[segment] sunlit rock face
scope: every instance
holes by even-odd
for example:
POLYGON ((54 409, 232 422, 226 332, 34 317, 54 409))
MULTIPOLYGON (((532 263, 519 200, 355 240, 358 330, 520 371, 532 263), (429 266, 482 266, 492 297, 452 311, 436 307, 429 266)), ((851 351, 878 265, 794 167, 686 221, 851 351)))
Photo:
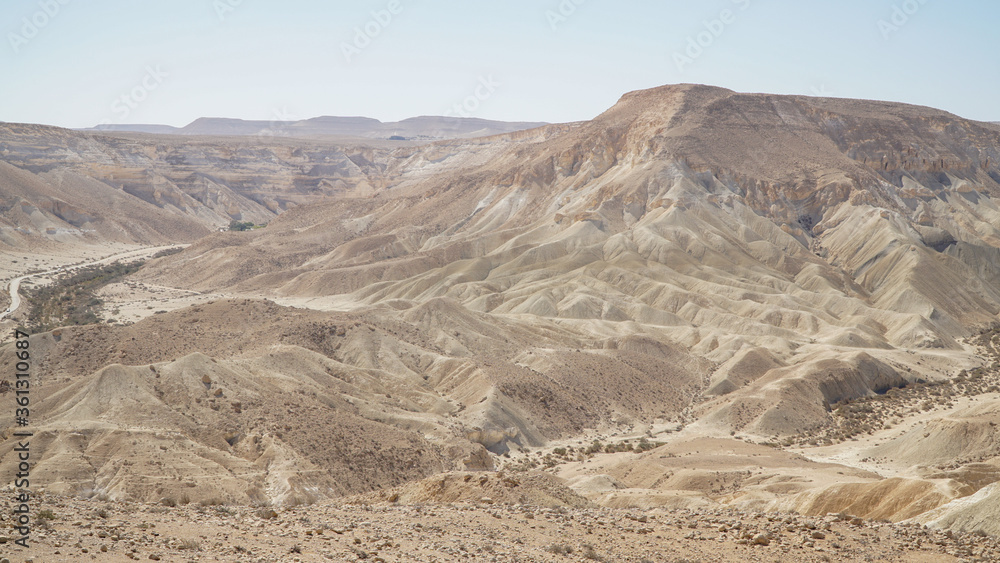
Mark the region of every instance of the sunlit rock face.
MULTIPOLYGON (((593 500, 614 506, 717 503, 824 514, 852 508, 874 518, 923 518, 947 526, 974 525, 957 500, 983 490, 977 501, 992 507, 992 470, 972 465, 997 461, 983 430, 993 421, 988 411, 958 411, 960 385, 909 405, 894 394, 924 383, 946 382, 985 363, 967 338, 1000 314, 1000 129, 928 108, 880 102, 737 93, 712 87, 681 85, 631 93, 596 119, 481 138, 401 145, 293 139, 198 138, 84 134, 31 126, 5 126, 3 214, 7 244, 25 244, 45 229, 93 229, 92 240, 193 240, 187 250, 152 262, 131 278, 137 282, 227 296, 209 305, 179 309, 129 325, 67 330, 47 361, 65 380, 39 414, 52 428, 70 423, 105 430, 110 441, 129 436, 95 386, 116 388, 114 402, 153 403, 158 425, 185 436, 188 460, 213 476, 203 493, 284 500, 365 492, 447 470, 498 468, 504 456, 585 435, 684 426, 668 448, 559 469, 593 500), (345 438, 364 431, 388 444, 351 466, 293 436, 319 426, 325 439, 346 441, 341 455, 367 451, 369 441, 345 438), (923 435, 936 453, 970 433, 979 436, 966 447, 987 452, 949 469, 910 456, 923 435), (843 406, 883 396, 889 406, 854 412, 881 441, 844 446, 843 406), (184 410, 200 397, 196 413, 213 419, 213 432, 195 434, 184 410), (247 233, 209 233, 233 219, 270 223, 247 233), (817 446, 801 454, 741 442, 735 438, 786 446, 817 446), (868 459, 906 459, 878 474, 868 459), (733 478, 722 488, 711 474, 724 465, 733 478), (273 409, 292 417, 285 431, 273 409), (859 494, 886 500, 858 504, 859 494), (73 362, 58 359, 72 345, 73 362)), ((157 495, 147 473, 124 466, 95 472, 79 461, 61 478, 157 495)), ((972 400, 995 403, 997 395, 984 384, 972 400)), ((92 435, 83 447, 106 451, 92 435)))

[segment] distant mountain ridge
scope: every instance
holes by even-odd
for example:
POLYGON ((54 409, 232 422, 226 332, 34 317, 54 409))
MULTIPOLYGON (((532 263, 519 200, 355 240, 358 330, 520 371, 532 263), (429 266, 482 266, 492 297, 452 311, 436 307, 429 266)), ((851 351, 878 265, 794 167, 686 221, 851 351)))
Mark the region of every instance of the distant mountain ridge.
POLYGON ((404 140, 439 140, 459 138, 470 138, 515 132, 545 126, 546 122, 507 122, 465 117, 425 116, 410 118, 396 122, 382 122, 376 119, 364 117, 321 116, 309 119, 293 121, 267 120, 247 120, 231 118, 203 117, 181 128, 166 125, 148 124, 116 124, 96 126, 85 131, 128 132, 179 135, 226 136, 266 136, 299 137, 328 136, 404 140))

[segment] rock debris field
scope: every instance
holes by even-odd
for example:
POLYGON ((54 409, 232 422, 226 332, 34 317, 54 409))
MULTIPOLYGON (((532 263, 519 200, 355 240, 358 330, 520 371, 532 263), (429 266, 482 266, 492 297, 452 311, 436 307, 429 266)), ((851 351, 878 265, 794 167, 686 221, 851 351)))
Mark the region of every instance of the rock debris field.
MULTIPOLYGON (((489 496, 470 503, 405 505, 362 498, 283 509, 195 505, 177 506, 77 499, 42 494, 31 549, 14 551, 7 536, 0 549, 11 562, 157 561, 308 562, 331 561, 418 562, 476 561, 489 562, 760 562, 894 561, 905 562, 998 561, 1000 545, 994 537, 927 530, 920 525, 867 521, 841 514, 813 517, 786 514, 701 510, 622 510, 495 503, 489 496)), ((12 507, 4 505, 2 514, 10 514, 12 507)))

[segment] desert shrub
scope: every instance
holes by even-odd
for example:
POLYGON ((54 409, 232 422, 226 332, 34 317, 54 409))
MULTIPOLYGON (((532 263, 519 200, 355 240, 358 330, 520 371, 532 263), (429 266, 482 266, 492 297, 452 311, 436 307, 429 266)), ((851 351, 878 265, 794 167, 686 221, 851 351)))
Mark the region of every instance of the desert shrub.
POLYGON ((242 222, 233 219, 229 225, 229 231, 246 231, 250 230, 254 228, 254 222, 246 221, 242 222))
POLYGON ((568 545, 558 544, 554 544, 545 549, 550 553, 561 555, 571 555, 574 551, 572 547, 568 545))
POLYGON ((607 560, 605 558, 597 553, 593 546, 589 544, 585 544, 583 547, 583 551, 582 555, 585 559, 602 562, 607 560))
POLYGON ((37 517, 40 520, 54 520, 57 516, 50 510, 48 509, 38 510, 37 517))

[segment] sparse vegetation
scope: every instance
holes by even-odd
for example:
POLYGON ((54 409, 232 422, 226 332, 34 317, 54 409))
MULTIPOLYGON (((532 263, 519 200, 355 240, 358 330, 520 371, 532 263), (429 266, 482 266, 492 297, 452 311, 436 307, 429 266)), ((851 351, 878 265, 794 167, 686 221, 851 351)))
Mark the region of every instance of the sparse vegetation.
POLYGON ((264 228, 267 224, 255 224, 250 221, 242 221, 232 220, 229 226, 229 231, 248 231, 250 230, 264 228))
POLYGON ((830 415, 826 425, 783 440, 781 446, 802 445, 828 445, 852 439, 891 427, 903 420, 906 416, 939 408, 952 408, 957 397, 971 397, 1000 391, 1000 326, 987 329, 971 340, 981 351, 984 357, 994 359, 987 366, 958 372, 953 378, 939 381, 927 381, 919 379, 902 387, 889 389, 883 394, 841 401, 830 406, 830 415))
POLYGON ((26 324, 29 332, 44 332, 61 326, 94 324, 102 321, 98 314, 104 302, 95 295, 100 288, 117 281, 139 270, 145 262, 138 261, 126 263, 118 262, 112 264, 87 267, 61 277, 51 284, 26 290, 25 294, 31 306, 26 324))
POLYGON ((538 459, 526 457, 508 467, 515 471, 527 471, 541 467, 552 468, 561 463, 577 461, 583 461, 601 453, 642 453, 663 445, 665 442, 651 441, 644 437, 635 442, 627 440, 605 444, 598 440, 594 440, 587 448, 561 447, 556 447, 549 453, 535 452, 542 457, 538 459))
POLYGON ((55 520, 56 516, 52 510, 48 509, 43 509, 38 511, 37 515, 37 519, 43 521, 49 520, 47 521, 55 520))
POLYGON ((561 544, 554 544, 545 549, 550 553, 561 555, 570 555, 574 553, 572 546, 561 544))
POLYGON ((183 251, 183 248, 179 247, 171 248, 162 250, 156 253, 152 257, 152 259, 160 258, 177 254, 183 251))
POLYGON ((597 553, 594 547, 589 544, 584 544, 583 549, 582 555, 585 559, 602 562, 607 560, 606 558, 597 553))

